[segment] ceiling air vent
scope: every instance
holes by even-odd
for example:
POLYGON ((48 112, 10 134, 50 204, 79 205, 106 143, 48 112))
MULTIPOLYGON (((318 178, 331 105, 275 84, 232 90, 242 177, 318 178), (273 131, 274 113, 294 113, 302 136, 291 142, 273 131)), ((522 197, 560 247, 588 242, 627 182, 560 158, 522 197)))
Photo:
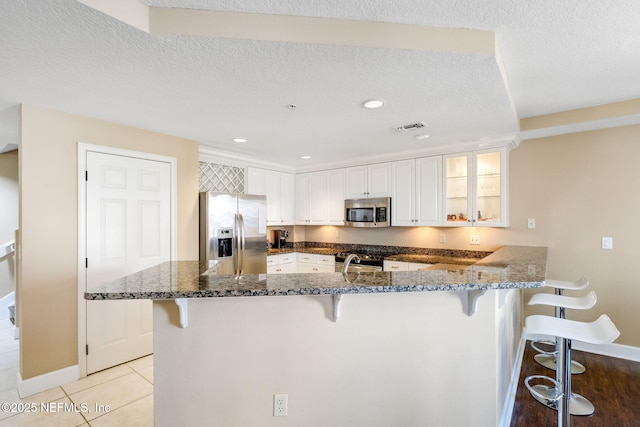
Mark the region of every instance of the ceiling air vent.
POLYGON ((420 129, 428 126, 426 123, 421 121, 421 122, 406 125, 395 128, 399 131, 403 132, 407 132, 413 130, 420 129))

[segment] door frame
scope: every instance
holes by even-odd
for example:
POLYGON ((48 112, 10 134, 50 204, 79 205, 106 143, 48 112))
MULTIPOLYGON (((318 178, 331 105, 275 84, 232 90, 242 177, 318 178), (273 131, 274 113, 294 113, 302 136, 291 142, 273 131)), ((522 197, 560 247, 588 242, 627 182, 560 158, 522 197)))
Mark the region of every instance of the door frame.
POLYGON ((86 152, 93 152, 110 155, 117 155, 147 160, 170 163, 170 180, 171 184, 170 195, 170 252, 171 260, 176 260, 177 254, 177 159, 172 157, 111 147, 78 142, 78 153, 77 158, 78 168, 77 172, 78 190, 78 258, 77 262, 78 268, 77 280, 78 302, 78 361, 80 378, 87 376, 87 364, 86 350, 87 341, 87 326, 86 317, 87 303, 84 297, 86 286, 86 273, 85 262, 87 251, 87 244, 86 185, 85 175, 86 167, 86 152))

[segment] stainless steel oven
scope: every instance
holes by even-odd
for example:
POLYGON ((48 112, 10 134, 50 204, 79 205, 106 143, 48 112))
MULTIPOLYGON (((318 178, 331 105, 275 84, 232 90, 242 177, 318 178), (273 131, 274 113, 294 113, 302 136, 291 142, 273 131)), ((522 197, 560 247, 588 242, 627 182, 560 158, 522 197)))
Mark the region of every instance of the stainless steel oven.
POLYGON ((387 227, 391 225, 391 220, 390 216, 391 208, 391 198, 370 198, 368 199, 349 199, 345 200, 345 224, 354 227, 387 227))

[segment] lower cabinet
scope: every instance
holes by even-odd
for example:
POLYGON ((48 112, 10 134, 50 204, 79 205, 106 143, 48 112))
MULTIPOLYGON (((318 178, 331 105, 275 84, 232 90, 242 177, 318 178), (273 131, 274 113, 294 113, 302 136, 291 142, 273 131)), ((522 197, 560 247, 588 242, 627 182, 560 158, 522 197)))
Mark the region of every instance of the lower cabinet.
POLYGON ((267 257, 267 274, 312 273, 335 272, 335 256, 322 255, 303 253, 293 253, 289 254, 271 255, 267 257))
POLYGON ((267 256, 267 274, 275 274, 296 273, 296 253, 291 253, 289 254, 273 255, 267 256))
POLYGON ((302 253, 297 253, 297 273, 312 273, 335 272, 335 257, 331 256, 302 253))
POLYGON ((384 260, 383 263, 383 271, 411 271, 420 270, 430 266, 431 264, 416 263, 396 261, 384 260))

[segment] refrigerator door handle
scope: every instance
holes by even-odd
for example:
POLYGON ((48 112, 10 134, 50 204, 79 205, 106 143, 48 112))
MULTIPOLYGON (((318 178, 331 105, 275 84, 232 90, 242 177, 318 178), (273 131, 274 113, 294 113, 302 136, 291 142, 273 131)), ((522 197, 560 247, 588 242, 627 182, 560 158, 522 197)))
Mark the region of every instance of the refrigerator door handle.
POLYGON ((235 252, 235 256, 233 257, 234 261, 234 267, 236 276, 240 276, 241 266, 241 260, 240 237, 240 216, 237 212, 235 215, 234 228, 235 228, 234 232, 235 232, 233 249, 235 252))
POLYGON ((238 250, 239 258, 239 268, 238 275, 241 275, 243 272, 243 266, 245 246, 245 238, 244 219, 242 214, 238 214, 240 238, 239 239, 239 252, 238 250))

